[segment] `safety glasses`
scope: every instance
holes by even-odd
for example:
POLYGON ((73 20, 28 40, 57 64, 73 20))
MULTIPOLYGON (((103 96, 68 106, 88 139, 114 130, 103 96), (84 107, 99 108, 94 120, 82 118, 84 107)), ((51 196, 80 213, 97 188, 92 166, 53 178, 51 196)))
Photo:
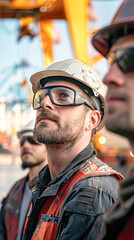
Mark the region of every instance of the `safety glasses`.
POLYGON ((112 63, 117 63, 118 67, 122 70, 121 71, 125 73, 134 72, 134 48, 125 48, 123 49, 118 49, 109 53, 107 57, 109 64, 110 65, 114 64, 112 63))
POLYGON ((22 147, 24 145, 25 141, 27 141, 31 144, 37 144, 38 146, 38 143, 34 141, 33 137, 29 137, 31 136, 27 137, 22 137, 20 140, 20 146, 22 147))
POLYGON ((69 87, 61 86, 63 85, 59 85, 57 86, 53 86, 43 87, 36 92, 33 99, 33 107, 34 109, 38 109, 41 108, 41 104, 44 98, 48 95, 52 103, 58 106, 76 106, 80 105, 85 104, 90 108, 93 110, 96 108, 80 94, 80 93, 73 89, 69 87))

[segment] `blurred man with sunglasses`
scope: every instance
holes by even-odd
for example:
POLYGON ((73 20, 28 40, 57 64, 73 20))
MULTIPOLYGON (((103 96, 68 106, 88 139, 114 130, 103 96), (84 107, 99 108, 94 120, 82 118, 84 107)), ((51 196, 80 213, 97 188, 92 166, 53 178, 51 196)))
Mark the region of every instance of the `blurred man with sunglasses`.
POLYGON ((91 237, 94 239, 94 232, 92 232, 92 228, 98 215, 103 213, 117 198, 117 191, 118 180, 123 178, 120 174, 110 168, 98 159, 91 142, 92 137, 96 131, 98 127, 100 130, 103 125, 103 118, 105 110, 105 89, 100 78, 93 69, 78 60, 72 59, 68 59, 53 64, 43 71, 34 74, 31 78, 34 93, 33 106, 37 111, 34 135, 35 140, 46 145, 48 156, 48 164, 41 172, 39 178, 31 184, 31 189, 33 193, 33 205, 25 226, 24 239, 29 240, 35 240, 39 239, 46 240, 52 240, 56 239, 65 240, 85 239, 87 233, 87 229, 90 228, 91 237))
MULTIPOLYGON (((130 143, 131 149, 134 155, 134 4, 133 0, 126 0, 128 1, 123 1, 112 22, 109 26, 102 29, 95 34, 92 39, 92 42, 94 46, 102 55, 108 59, 109 65, 109 70, 104 78, 104 82, 107 86, 107 92, 106 101, 108 110, 105 123, 108 130, 123 136, 127 138, 130 143)), ((133 230, 134 222, 134 171, 133 169, 126 181, 121 182, 120 187, 120 198, 118 202, 108 211, 104 215, 103 220, 103 224, 101 232, 98 239, 106 239, 108 240, 113 239, 126 240, 130 240, 134 239, 134 228, 133 230)))
POLYGON ((15 183, 4 200, 0 214, 0 240, 18 240, 22 239, 22 237, 23 229, 28 210, 31 203, 32 198, 32 194, 28 187, 28 182, 38 175, 39 171, 47 164, 47 157, 45 145, 37 143, 33 138, 34 120, 31 120, 25 127, 21 129, 21 131, 17 133, 19 140, 20 138, 20 147, 22 166, 23 169, 29 168, 29 171, 27 176, 22 179, 21 179, 15 183))

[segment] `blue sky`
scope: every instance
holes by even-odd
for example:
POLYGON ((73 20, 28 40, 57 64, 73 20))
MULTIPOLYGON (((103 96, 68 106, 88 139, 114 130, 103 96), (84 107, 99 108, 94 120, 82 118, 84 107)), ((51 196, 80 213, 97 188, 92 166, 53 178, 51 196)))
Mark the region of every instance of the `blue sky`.
MULTIPOLYGON (((23 59, 27 61, 31 66, 30 68, 24 68, 23 74, 25 79, 25 77, 29 79, 30 75, 34 73, 43 69, 44 67, 43 58, 43 54, 41 46, 41 41, 39 37, 36 37, 31 40, 28 36, 23 38, 18 42, 17 40, 18 34, 19 22, 13 19, 9 20, 3 19, 5 20, 0 20, 0 53, 1 51, 0 58, 0 85, 3 85, 3 91, 0 90, 0 96, 5 92, 7 88, 12 89, 12 87, 15 83, 17 90, 17 84, 21 82, 21 71, 16 74, 15 70, 16 65, 20 63, 23 59)), ((57 61, 68 58, 73 58, 74 56, 71 43, 68 26, 66 21, 57 20, 55 23, 58 29, 61 38, 61 42, 59 44, 55 44, 54 49, 54 61, 57 61)), ((97 28, 108 25, 110 22, 122 0, 94 0, 93 3, 96 10, 97 16, 98 14, 99 21, 91 25, 92 28, 97 28)), ((96 65, 96 70, 103 76, 107 68, 105 60, 103 60, 96 65)))

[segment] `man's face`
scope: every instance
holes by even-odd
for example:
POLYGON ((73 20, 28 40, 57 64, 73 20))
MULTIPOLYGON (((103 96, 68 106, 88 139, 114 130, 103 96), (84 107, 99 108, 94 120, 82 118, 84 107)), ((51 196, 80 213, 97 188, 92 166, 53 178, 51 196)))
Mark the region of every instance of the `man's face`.
MULTIPOLYGON (((133 137, 134 129, 134 72, 124 73, 118 66, 116 62, 110 66, 110 67, 109 71, 105 77, 104 82, 107 86, 107 94, 106 98, 107 108, 106 122, 105 122, 107 129, 111 131, 124 136, 130 139, 133 137)), ((110 52, 114 51, 118 49, 122 49, 132 47, 134 47, 134 35, 130 35, 132 36, 126 36, 121 38, 116 42, 115 43, 110 50, 110 52)))
POLYGON ((28 141, 24 141, 23 145, 21 146, 20 147, 21 154, 22 166, 23 169, 28 168, 29 168, 42 164, 44 161, 44 165, 47 161, 47 156, 46 149, 45 145, 41 144, 32 144, 28 141))
MULTIPOLYGON (((34 133, 34 139, 45 144, 66 144, 67 148, 71 146, 79 140, 84 133, 85 125, 85 117, 87 113, 87 108, 85 105, 77 106, 57 106, 52 103, 48 95, 47 95, 42 102, 42 107, 39 109, 37 111, 36 121, 34 133)), ((56 82, 50 82, 45 85, 45 87, 57 85, 60 85, 70 87, 78 91, 82 96, 83 92, 79 87, 74 84, 68 82, 58 81, 56 82)), ((89 107, 88 110, 90 111, 89 107)))

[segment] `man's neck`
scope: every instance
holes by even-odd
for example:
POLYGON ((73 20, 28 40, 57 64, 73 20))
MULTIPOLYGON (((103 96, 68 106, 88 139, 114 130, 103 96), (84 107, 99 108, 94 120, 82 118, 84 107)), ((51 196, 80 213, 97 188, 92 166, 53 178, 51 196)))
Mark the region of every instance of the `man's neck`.
POLYGON ((31 168, 30 169, 28 174, 29 180, 31 180, 37 176, 38 176, 38 175, 40 171, 47 163, 48 162, 43 162, 39 165, 35 166, 31 168))
POLYGON ((48 145, 46 146, 48 155, 48 164, 50 172, 51 178, 52 179, 53 179, 63 171, 72 161, 88 144, 88 142, 86 141, 80 143, 80 142, 69 148, 66 147, 66 145, 48 145), (87 142, 87 144, 84 143, 87 142))

